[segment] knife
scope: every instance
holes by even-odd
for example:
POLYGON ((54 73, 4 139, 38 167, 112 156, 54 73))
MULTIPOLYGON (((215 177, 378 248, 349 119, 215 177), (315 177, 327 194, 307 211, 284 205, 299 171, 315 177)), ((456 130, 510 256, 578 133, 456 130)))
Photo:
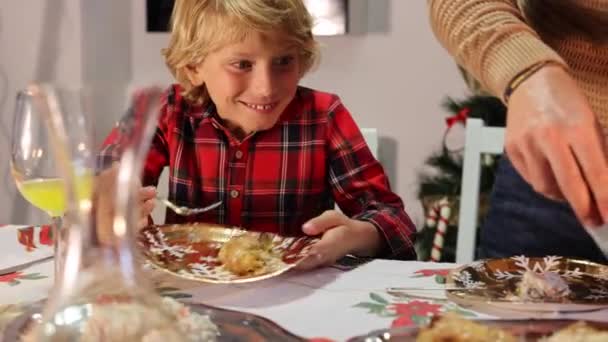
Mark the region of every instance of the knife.
POLYGON ((608 224, 603 225, 595 228, 589 227, 584 227, 588 233, 593 239, 597 245, 604 255, 604 256, 608 258, 608 224))
POLYGON ((46 257, 32 261, 26 263, 20 264, 6 268, 2 269, 0 269, 0 276, 16 272, 27 268, 36 264, 44 262, 53 258, 52 254, 51 256, 46 257))

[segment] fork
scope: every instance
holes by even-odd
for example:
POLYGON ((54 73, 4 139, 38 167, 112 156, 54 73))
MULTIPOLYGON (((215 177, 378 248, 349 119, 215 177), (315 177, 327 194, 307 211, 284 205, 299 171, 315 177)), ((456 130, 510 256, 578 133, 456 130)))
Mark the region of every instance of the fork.
POLYGON ((219 201, 207 206, 200 208, 191 208, 184 206, 179 206, 173 203, 167 199, 156 195, 156 199, 179 215, 183 216, 187 216, 199 214, 216 208, 220 206, 224 202, 219 201))

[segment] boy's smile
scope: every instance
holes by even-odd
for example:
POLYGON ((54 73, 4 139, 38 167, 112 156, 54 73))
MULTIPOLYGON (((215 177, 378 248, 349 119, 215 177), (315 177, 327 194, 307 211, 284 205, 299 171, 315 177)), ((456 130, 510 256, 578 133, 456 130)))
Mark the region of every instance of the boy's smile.
POLYGON ((241 138, 255 131, 266 130, 274 126, 287 106, 293 99, 302 73, 301 69, 300 53, 284 34, 276 33, 263 33, 254 30, 241 41, 224 46, 210 53, 202 63, 188 68, 189 78, 194 85, 205 85, 210 97, 217 109, 218 114, 225 122, 227 126, 237 137, 241 138))
POLYGON ((256 112, 264 114, 272 113, 279 103, 278 101, 274 102, 266 103, 259 104, 243 102, 241 102, 249 108, 255 111, 256 112))

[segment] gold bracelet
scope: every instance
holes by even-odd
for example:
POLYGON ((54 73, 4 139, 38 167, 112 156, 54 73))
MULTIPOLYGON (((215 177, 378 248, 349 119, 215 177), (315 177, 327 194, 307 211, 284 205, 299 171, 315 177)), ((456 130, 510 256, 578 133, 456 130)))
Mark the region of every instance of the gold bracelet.
POLYGON ((535 73, 543 67, 549 64, 562 65, 557 62, 549 60, 550 61, 544 61, 534 64, 531 66, 518 73, 508 85, 503 95, 504 103, 508 103, 508 101, 513 92, 526 80, 535 73))

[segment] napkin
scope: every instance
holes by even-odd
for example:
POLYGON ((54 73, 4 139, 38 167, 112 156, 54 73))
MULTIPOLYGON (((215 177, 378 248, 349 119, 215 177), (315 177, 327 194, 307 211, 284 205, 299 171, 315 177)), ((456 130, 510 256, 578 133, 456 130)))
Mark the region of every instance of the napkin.
POLYGON ((23 267, 49 258, 53 256, 53 248, 52 231, 51 226, 47 225, 39 226, 22 226, 8 225, 0 228, 0 249, 2 252, 2 258, 0 258, 0 275, 14 272, 23 267))

